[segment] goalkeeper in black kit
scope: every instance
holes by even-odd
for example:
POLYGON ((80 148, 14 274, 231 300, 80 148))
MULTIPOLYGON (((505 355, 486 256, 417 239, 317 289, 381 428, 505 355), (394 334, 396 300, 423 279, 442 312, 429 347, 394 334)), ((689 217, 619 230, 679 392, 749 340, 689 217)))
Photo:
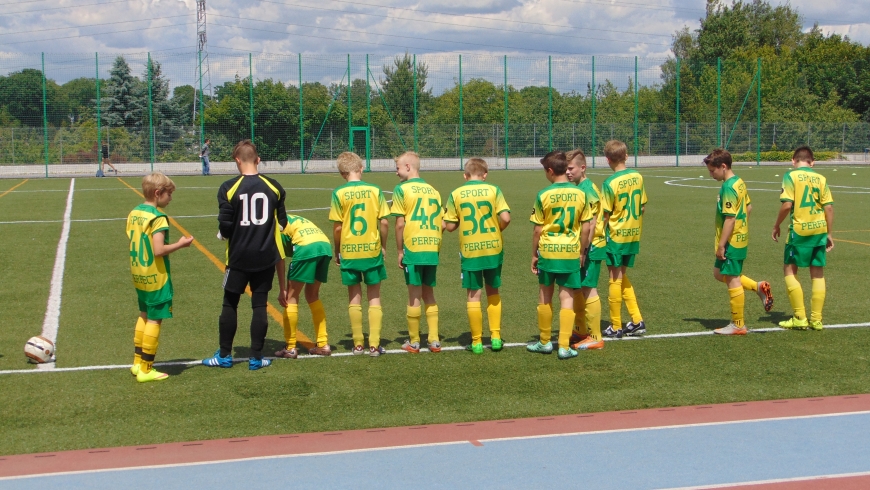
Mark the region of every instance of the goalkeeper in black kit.
POLYGON ((284 271, 284 255, 280 231, 287 225, 285 205, 285 189, 276 181, 258 173, 259 158, 256 148, 250 140, 243 140, 234 147, 233 156, 241 175, 224 182, 218 191, 219 215, 219 238, 227 241, 226 268, 223 284, 224 290, 223 306, 219 319, 220 348, 213 356, 202 361, 204 366, 229 368, 233 366, 232 347, 237 328, 237 310, 241 296, 250 285, 252 311, 251 328, 251 355, 248 366, 251 371, 270 366, 271 360, 263 359, 262 352, 268 327, 267 301, 276 271, 283 277, 284 271))

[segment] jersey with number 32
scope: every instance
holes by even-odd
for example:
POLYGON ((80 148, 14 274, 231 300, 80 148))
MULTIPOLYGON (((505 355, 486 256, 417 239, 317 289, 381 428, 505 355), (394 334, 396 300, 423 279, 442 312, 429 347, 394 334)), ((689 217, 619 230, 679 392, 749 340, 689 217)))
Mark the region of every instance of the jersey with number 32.
POLYGON ((443 217, 441 199, 440 195, 436 189, 419 178, 414 178, 397 185, 394 190, 391 212, 393 216, 402 216, 404 220, 403 242, 404 252, 403 263, 411 265, 437 265, 442 236, 442 221, 443 217))
POLYGON ((383 265, 383 254, 381 253, 380 220, 389 216, 390 212, 381 189, 374 185, 360 181, 353 181, 334 189, 328 220, 342 224, 340 248, 341 268, 349 270, 366 270, 383 265))
POLYGON ((607 251, 612 254, 629 255, 638 254, 643 221, 642 210, 647 201, 643 178, 636 170, 626 169, 615 173, 605 180, 602 186, 602 208, 604 213, 611 213, 607 226, 607 251))
POLYGON ((499 187, 479 180, 470 180, 450 194, 446 205, 444 221, 459 223, 458 227, 462 270, 473 271, 496 268, 503 263, 503 240, 498 218, 499 213, 511 211, 499 187))

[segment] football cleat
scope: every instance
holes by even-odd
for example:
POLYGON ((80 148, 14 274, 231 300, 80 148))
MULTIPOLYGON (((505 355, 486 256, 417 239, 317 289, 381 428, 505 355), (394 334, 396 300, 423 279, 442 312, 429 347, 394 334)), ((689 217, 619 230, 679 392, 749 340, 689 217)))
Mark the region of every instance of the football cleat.
POLYGON ((495 352, 502 350, 504 344, 502 339, 498 338, 492 338, 491 341, 491 350, 495 352))
POLYGON ((774 304, 774 299, 771 292, 770 284, 766 281, 759 281, 758 284, 758 288, 757 293, 763 302, 764 310, 768 312, 771 310, 774 304))
POLYGON ((478 355, 483 354, 484 350, 483 344, 481 343, 473 343, 465 347, 466 350, 478 355))
MULTIPOLYGON (((406 340, 401 347, 404 350, 410 353, 419 353, 420 351, 420 344, 418 343, 410 343, 412 342, 406 340)), ((431 349, 431 344, 430 346, 430 351, 431 349)))
POLYGON ((439 341, 433 341, 428 344, 428 350, 432 353, 436 353, 441 352, 441 345, 439 341))
POLYGON ((357 345, 353 348, 353 352, 352 350, 353 355, 360 355, 364 354, 365 351, 363 346, 361 345, 357 345))
POLYGON ((233 365, 233 359, 231 355, 224 357, 220 357, 220 349, 218 349, 212 357, 203 360, 202 364, 206 366, 211 367, 231 368, 233 365))
POLYGON ((604 341, 600 340, 596 341, 590 336, 578 343, 570 345, 574 350, 598 350, 604 348, 604 341))
POLYGON ((612 325, 608 325, 602 333, 603 336, 609 338, 614 338, 618 339, 623 337, 623 329, 614 329, 612 325))
POLYGON ((298 352, 296 348, 290 349, 283 349, 275 352, 275 357, 277 358, 296 359, 298 356, 298 352))
POLYGON ((331 356, 331 349, 328 344, 321 347, 317 346, 312 348, 308 351, 310 355, 323 356, 331 356))
POLYGON ((572 358, 578 356, 578 352, 576 350, 569 348, 567 349, 563 348, 559 348, 557 353, 558 359, 563 360, 572 358))
POLYGON ((249 360, 249 370, 258 370, 270 366, 272 362, 271 360, 262 358, 258 359, 251 357, 249 360))
POLYGON ((544 344, 539 341, 533 344, 529 344, 526 346, 528 351, 536 353, 549 354, 553 352, 553 347, 552 342, 548 342, 544 344))
POLYGON ((140 366, 139 364, 135 364, 131 366, 130 370, 132 375, 134 376, 138 375, 138 374, 140 370, 140 366))
POLYGON ((146 373, 140 370, 136 376, 138 382, 142 383, 146 382, 155 381, 161 381, 166 379, 170 376, 168 374, 160 372, 153 368, 146 373))
POLYGON ((746 327, 739 327, 732 323, 724 327, 713 330, 715 334, 724 335, 745 335, 749 332, 746 327))
POLYGON ((570 345, 575 346, 573 345, 578 344, 591 336, 587 335, 583 335, 579 333, 575 330, 574 332, 573 330, 569 341, 570 345))
POLYGON ((787 320, 779 322, 779 327, 786 329, 805 329, 809 326, 809 322, 806 318, 800 319, 793 317, 787 320))
POLYGON ((823 325, 821 321, 810 321, 809 324, 809 328, 813 330, 818 331, 823 330, 823 325))
POLYGON ((372 357, 378 357, 383 354, 385 353, 385 349, 383 347, 377 346, 370 346, 369 352, 369 356, 372 357))
POLYGON ((627 323, 623 330, 623 335, 628 336, 638 336, 646 333, 645 323, 642 319, 640 322, 636 324, 632 322, 627 323))

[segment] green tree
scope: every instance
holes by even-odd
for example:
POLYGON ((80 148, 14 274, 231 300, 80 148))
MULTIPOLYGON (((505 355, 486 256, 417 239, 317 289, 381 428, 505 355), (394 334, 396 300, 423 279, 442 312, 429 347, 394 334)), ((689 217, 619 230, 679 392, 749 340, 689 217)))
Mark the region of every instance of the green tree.
MULTIPOLYGON (((163 74, 160 62, 151 59, 150 66, 146 63, 146 69, 143 78, 147 81, 150 71, 151 85, 151 107, 154 130, 155 145, 160 152, 171 148, 176 140, 181 137, 181 129, 179 119, 181 111, 175 100, 169 97, 169 82, 163 74)), ((144 112, 148 110, 147 101, 147 89, 146 87, 144 107, 140 109, 144 112)))
MULTIPOLYGON (((43 104, 42 71, 34 69, 24 69, 19 72, 14 72, 5 77, 0 76, 0 112, 4 112, 18 121, 24 126, 39 127, 43 126, 43 104)), ((46 104, 49 109, 47 114, 49 124, 56 126, 66 123, 68 124, 66 103, 58 85, 53 80, 46 80, 46 104)))
POLYGON ((122 127, 133 130, 141 129, 143 124, 142 82, 132 75, 130 67, 123 56, 117 56, 110 71, 110 76, 105 85, 105 93, 101 101, 104 105, 103 115, 104 123, 111 127, 122 127))
MULTIPOLYGON (((413 123, 414 113, 414 97, 415 75, 414 64, 412 56, 406 52, 403 56, 394 58, 392 66, 386 64, 383 68, 385 79, 381 85, 384 101, 387 105, 391 114, 397 123, 413 123)), ((423 62, 416 64, 416 78, 417 104, 418 110, 427 105, 431 96, 431 89, 426 88, 428 76, 428 66, 423 62)))
POLYGON ((68 117, 72 123, 80 122, 84 119, 89 119, 95 116, 96 82, 94 78, 81 77, 69 81, 61 86, 68 103, 68 117))
POLYGON ((191 85, 182 85, 174 88, 173 90, 172 99, 179 110, 178 123, 182 126, 190 126, 192 123, 195 99, 195 88, 191 85))

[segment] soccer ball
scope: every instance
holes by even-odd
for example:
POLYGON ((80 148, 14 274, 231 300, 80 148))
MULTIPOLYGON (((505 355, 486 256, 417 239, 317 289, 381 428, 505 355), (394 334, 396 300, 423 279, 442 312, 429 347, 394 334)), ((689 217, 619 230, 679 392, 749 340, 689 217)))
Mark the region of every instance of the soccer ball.
POLYGON ((50 362, 54 353, 55 347, 54 343, 48 339, 41 336, 34 336, 27 341, 24 348, 25 354, 31 363, 43 363, 50 362))

